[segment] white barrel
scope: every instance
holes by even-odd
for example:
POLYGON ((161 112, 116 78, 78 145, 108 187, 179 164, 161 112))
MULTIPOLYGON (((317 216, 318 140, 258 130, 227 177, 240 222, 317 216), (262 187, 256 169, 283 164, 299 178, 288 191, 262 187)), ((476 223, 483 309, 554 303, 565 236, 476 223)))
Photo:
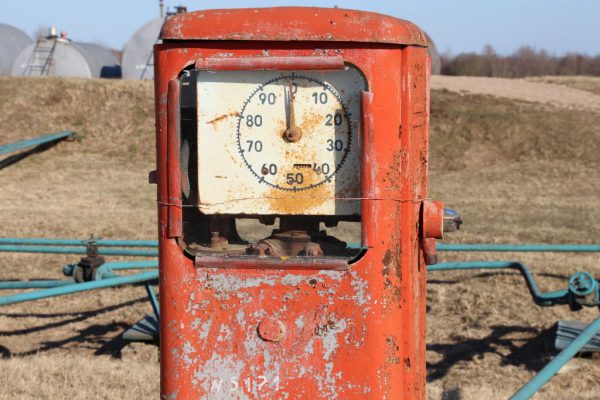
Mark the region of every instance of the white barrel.
POLYGON ((165 18, 156 18, 146 23, 134 33, 127 43, 124 49, 122 59, 122 71, 124 79, 153 79, 154 75, 153 54, 153 45, 157 43, 161 28, 164 22, 165 18))
POLYGON ((12 26, 0 23, 0 76, 7 76, 11 74, 13 64, 19 53, 30 44, 34 41, 24 32, 12 26))
POLYGON ((71 41, 59 38, 42 38, 36 43, 32 43, 20 52, 15 61, 12 68, 11 76, 50 76, 96 78, 119 78, 121 74, 118 59, 108 49, 96 44, 71 41), (41 68, 48 59, 48 64, 45 70, 41 68))

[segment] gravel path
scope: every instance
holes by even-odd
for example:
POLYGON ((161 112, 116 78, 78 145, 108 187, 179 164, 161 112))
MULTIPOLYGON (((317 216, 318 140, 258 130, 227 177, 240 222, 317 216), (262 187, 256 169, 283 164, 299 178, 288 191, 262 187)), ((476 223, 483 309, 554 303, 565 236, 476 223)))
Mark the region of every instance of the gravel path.
POLYGON ((453 92, 462 92, 487 95, 543 103, 567 108, 600 111, 600 96, 589 92, 559 85, 545 83, 531 82, 520 79, 453 76, 444 76, 436 75, 431 78, 431 89, 446 89, 453 92))

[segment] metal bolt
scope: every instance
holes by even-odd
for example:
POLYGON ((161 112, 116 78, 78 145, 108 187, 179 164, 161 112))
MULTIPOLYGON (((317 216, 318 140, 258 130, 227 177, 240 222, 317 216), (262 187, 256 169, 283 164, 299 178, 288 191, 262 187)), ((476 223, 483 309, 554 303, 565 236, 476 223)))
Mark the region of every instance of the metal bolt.
POLYGON ((271 317, 266 317, 259 323, 258 328, 258 333, 261 338, 266 341, 278 342, 284 338, 286 334, 286 328, 284 324, 279 320, 275 318, 271 317))

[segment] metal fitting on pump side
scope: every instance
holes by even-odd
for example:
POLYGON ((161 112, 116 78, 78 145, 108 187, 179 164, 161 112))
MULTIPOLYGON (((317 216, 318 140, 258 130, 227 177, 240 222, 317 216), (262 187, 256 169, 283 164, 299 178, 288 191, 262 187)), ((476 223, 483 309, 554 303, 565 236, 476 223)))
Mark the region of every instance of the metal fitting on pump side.
POLYGON ((443 237, 444 229, 444 203, 439 201, 426 200, 422 202, 420 225, 421 233, 421 246, 426 265, 437 264, 436 239, 440 239, 443 237))
POLYGON ((458 231, 462 223, 462 218, 459 212, 453 209, 448 208, 444 208, 444 203, 440 201, 436 201, 424 200, 421 212, 421 245, 426 265, 437 264, 436 239, 442 239, 444 233, 458 231))

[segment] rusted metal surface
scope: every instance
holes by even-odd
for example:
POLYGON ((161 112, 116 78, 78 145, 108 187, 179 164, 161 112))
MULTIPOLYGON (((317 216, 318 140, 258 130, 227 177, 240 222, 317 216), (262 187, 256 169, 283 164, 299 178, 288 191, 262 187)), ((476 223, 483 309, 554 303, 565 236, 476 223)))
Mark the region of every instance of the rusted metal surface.
POLYGON ((168 182, 168 197, 169 209, 168 232, 169 237, 180 237, 182 233, 182 210, 181 187, 180 153, 179 114, 179 106, 180 86, 178 80, 174 79, 168 83, 167 104, 168 108, 167 115, 168 146, 167 159, 169 169, 174 176, 168 182))
POLYGON ((423 253, 424 259, 426 265, 432 265, 437 264, 438 260, 437 255, 436 244, 436 240, 433 238, 421 238, 421 245, 423 253))
POLYGON ((275 257, 290 256, 323 256, 324 254, 318 243, 312 242, 311 237, 306 231, 294 230, 293 231, 279 232, 274 234, 269 238, 261 240, 257 245, 251 247, 248 254, 253 254, 262 256, 266 255, 275 257))
POLYGON ((163 26, 160 37, 164 40, 209 40, 260 41, 310 41, 323 42, 334 41, 427 46, 426 36, 417 26, 407 21, 376 13, 355 10, 315 8, 311 7, 276 7, 272 8, 240 9, 222 9, 201 11, 182 14, 170 18, 163 26))
MULTIPOLYGON (((318 224, 316 229, 305 230, 293 229, 281 230, 273 233, 270 237, 261 240, 256 244, 249 245, 246 253, 260 256, 281 257, 318 257, 322 256, 333 257, 342 257, 346 256, 351 257, 355 251, 347 248, 347 243, 326 234, 325 231, 318 231, 318 224)), ((280 224, 280 227, 285 225, 280 224)))
MULTIPOLYGON (((422 33, 413 25, 390 17, 352 11, 299 8, 278 8, 259 10, 230 10, 190 13, 170 19, 162 33, 170 42, 155 46, 159 225, 161 304, 161 396, 168 399, 209 398, 229 399, 312 398, 335 399, 425 399, 425 268, 418 227, 421 217, 421 205, 427 194, 428 120, 428 68, 422 33), (225 53, 234 58, 339 56, 359 69, 369 85, 361 100, 362 143, 359 147, 361 167, 361 192, 363 245, 369 246, 360 259, 350 264, 345 257, 276 257, 197 255, 193 261, 184 254, 176 240, 168 235, 169 182, 181 176, 166 161, 168 136, 167 99, 169 81, 198 59, 223 58, 225 53), (378 43, 413 44, 418 46, 386 46, 378 43), (238 42, 234 40, 260 40, 265 42, 238 42), (366 42, 359 46, 349 42, 366 42)), ((319 193, 309 193, 307 198, 278 200, 307 203, 319 193)))
POLYGON ((444 204, 440 201, 425 200, 422 204, 420 226, 421 224, 421 245, 426 265, 432 265, 437 263, 436 239, 440 239, 443 237, 444 229, 444 204))
POLYGON ((220 236, 219 232, 211 232, 210 246, 212 250, 228 250, 229 246, 229 243, 227 238, 223 236, 220 236))
POLYGON ((337 56, 292 57, 266 57, 262 55, 259 57, 235 58, 223 58, 219 57, 198 59, 195 63, 195 68, 199 70, 297 70, 338 70, 344 68, 344 61, 342 57, 337 56))
POLYGON ((422 237, 427 238, 442 239, 444 231, 444 203, 439 201, 424 200, 422 207, 422 237))
POLYGON ((297 257, 239 257, 200 254, 195 256, 194 266, 200 269, 207 268, 211 268, 235 270, 237 269, 242 270, 250 269, 259 270, 325 270, 346 271, 349 267, 346 258, 319 258, 297 257))
MULTIPOLYGON (((370 92, 361 92, 361 113, 363 126, 362 137, 363 135, 361 158, 361 174, 362 192, 364 198, 362 202, 362 215, 363 221, 373 221, 376 213, 375 207, 377 203, 372 200, 378 198, 378 193, 376 193, 376 169, 366 167, 374 165, 376 156, 373 113, 373 94, 370 92)), ((374 230, 377 227, 367 224, 363 224, 362 235, 362 244, 366 246, 370 246, 370 241, 375 234, 374 230)))

